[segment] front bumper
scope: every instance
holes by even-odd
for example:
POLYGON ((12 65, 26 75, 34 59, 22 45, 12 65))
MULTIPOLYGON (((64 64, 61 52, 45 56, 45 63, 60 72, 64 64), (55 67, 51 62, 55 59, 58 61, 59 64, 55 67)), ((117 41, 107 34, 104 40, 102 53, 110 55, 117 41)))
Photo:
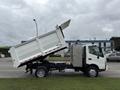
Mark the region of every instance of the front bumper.
POLYGON ((99 70, 100 72, 103 71, 107 71, 108 69, 108 64, 107 66, 106 64, 105 69, 101 69, 99 70))

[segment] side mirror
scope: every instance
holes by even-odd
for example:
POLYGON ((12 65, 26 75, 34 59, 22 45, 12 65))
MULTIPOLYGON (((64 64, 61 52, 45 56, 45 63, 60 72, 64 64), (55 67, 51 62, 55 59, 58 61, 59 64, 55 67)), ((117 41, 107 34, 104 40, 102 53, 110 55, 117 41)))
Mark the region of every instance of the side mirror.
POLYGON ((97 58, 98 60, 100 56, 98 54, 97 58))

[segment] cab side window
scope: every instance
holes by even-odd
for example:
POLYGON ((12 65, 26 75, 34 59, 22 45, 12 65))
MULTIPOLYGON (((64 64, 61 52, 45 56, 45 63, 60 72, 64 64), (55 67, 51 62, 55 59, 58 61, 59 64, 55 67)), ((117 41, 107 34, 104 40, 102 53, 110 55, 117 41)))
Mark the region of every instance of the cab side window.
POLYGON ((104 57, 101 49, 95 46, 89 46, 89 53, 94 55, 104 57))

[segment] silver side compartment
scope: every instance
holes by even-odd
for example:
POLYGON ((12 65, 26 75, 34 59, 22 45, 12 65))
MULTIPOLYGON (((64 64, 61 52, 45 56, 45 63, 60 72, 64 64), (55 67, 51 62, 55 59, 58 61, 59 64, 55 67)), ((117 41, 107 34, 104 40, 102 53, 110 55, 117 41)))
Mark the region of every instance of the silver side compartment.
POLYGON ((74 68, 75 67, 82 67, 82 63, 83 53, 83 46, 81 45, 74 44, 73 46, 72 44, 71 51, 71 62, 74 68))

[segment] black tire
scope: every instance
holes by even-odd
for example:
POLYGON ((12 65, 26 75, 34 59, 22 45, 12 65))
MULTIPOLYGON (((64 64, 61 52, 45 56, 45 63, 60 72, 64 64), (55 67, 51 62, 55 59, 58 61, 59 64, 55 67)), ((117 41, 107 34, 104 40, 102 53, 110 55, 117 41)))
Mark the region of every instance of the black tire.
POLYGON ((48 73, 48 71, 46 67, 45 66, 41 66, 37 68, 35 72, 35 76, 38 78, 46 77, 48 73))
POLYGON ((94 66, 89 66, 87 69, 86 73, 88 77, 97 77, 98 75, 98 68, 94 66))

